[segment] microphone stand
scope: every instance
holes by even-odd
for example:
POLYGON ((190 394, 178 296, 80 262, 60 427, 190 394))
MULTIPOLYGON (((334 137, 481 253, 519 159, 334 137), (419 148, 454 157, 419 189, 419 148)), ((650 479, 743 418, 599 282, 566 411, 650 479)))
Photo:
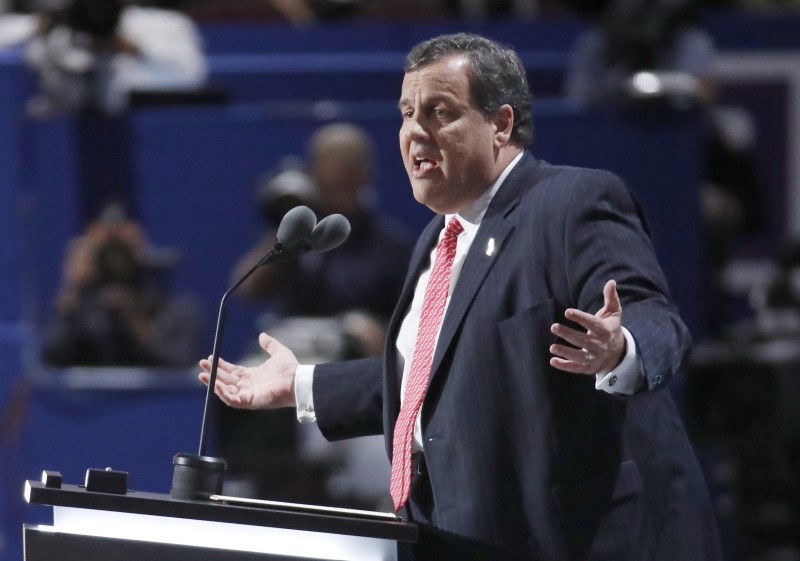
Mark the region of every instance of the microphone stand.
MULTIPOLYGON (((207 421, 211 399, 214 393, 214 387, 217 375, 218 365, 221 352, 221 343, 223 335, 228 296, 236 289, 259 268, 265 265, 292 258, 301 251, 290 251, 280 242, 260 260, 232 286, 225 292, 220 303, 212 353, 212 361, 206 395, 198 452, 198 456, 204 456, 208 439, 207 421)), ((300 250, 306 249, 304 244, 300 244, 300 250)))
POLYGON ((173 458, 173 479, 170 494, 174 499, 206 500, 212 495, 221 493, 226 463, 224 459, 205 455, 208 436, 208 418, 217 376, 228 296, 237 288, 257 269, 262 266, 295 258, 307 250, 327 251, 341 244, 349 236, 350 224, 343 215, 334 214, 317 223, 315 214, 307 207, 299 206, 287 212, 278 228, 278 243, 258 262, 232 286, 225 292, 220 302, 204 408, 198 454, 178 453, 173 458))
POLYGON ((179 453, 173 457, 173 479, 170 494, 173 499, 195 499, 204 500, 222 491, 223 477, 226 466, 225 460, 217 457, 206 456, 206 451, 208 436, 208 418, 218 369, 228 296, 259 268, 265 265, 290 259, 312 247, 306 242, 288 249, 281 241, 271 250, 231 287, 226 291, 221 299, 216 326, 212 356, 212 360, 203 413, 200 440, 197 454, 179 453))

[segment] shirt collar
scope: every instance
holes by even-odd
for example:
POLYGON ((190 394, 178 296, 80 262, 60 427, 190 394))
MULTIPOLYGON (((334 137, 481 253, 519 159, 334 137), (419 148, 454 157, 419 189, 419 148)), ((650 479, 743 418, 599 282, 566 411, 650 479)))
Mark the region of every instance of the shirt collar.
MULTIPOLYGON (((459 219, 465 230, 477 229, 481 222, 485 214, 492 199, 506 178, 522 158, 524 151, 521 151, 507 166, 491 187, 474 201, 463 208, 457 214, 459 219)), ((445 224, 449 223, 450 219, 456 214, 447 214, 445 217, 445 224)))

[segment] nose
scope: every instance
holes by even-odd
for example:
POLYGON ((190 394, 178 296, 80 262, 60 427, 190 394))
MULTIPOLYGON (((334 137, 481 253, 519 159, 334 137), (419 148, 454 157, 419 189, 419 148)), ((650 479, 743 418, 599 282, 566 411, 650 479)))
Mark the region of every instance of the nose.
POLYGON ((412 116, 404 122, 403 130, 404 134, 409 141, 415 141, 426 140, 428 137, 428 131, 424 125, 417 116, 412 116))

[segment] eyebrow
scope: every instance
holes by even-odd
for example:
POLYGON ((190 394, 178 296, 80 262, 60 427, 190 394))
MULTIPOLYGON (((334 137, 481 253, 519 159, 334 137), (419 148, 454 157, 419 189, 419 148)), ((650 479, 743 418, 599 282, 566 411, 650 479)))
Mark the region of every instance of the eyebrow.
MULTIPOLYGON (((424 100, 426 104, 430 105, 434 105, 441 102, 451 102, 458 99, 454 96, 449 94, 436 94, 431 96, 424 100)), ((398 103, 398 109, 401 110, 406 106, 410 106, 414 104, 406 98, 401 98, 398 103)))

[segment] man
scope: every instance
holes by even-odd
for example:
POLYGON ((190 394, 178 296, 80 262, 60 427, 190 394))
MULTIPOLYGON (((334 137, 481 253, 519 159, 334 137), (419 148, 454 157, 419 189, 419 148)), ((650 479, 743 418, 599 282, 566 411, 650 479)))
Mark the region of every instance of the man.
MULTIPOLYGON (((259 343, 272 357, 259 366, 247 369, 222 362, 215 393, 234 407, 297 406, 300 417, 315 420, 326 437, 332 439, 383 432, 393 464, 391 495, 405 516, 420 523, 421 536, 412 553, 414 559, 651 560, 711 560, 719 558, 713 519, 702 478, 665 383, 677 372, 691 342, 669 297, 637 204, 618 178, 607 172, 552 166, 524 151, 531 138, 530 94, 521 62, 512 51, 473 34, 438 37, 417 46, 408 54, 399 106, 403 117, 399 143, 415 198, 438 213, 418 241, 403 292, 389 327, 385 358, 299 368, 291 351, 264 333, 259 343)), ((201 379, 208 382, 209 361, 202 361, 201 379)))
POLYGON ((127 216, 125 209, 117 204, 111 204, 77 236, 69 240, 63 262, 62 277, 52 316, 48 320, 42 339, 41 357, 44 363, 57 367, 84 366, 139 366, 169 368, 184 368, 192 363, 202 347, 200 332, 202 313, 196 303, 185 295, 171 293, 165 284, 166 262, 158 260, 140 224, 127 216))
MULTIPOLYGON (((291 181, 306 177, 310 193, 301 195, 320 216, 339 213, 347 217, 351 225, 351 233, 346 243, 335 252, 305 254, 300 259, 274 267, 260 268, 241 285, 240 293, 251 301, 270 303, 276 313, 282 316, 332 316, 358 310, 372 329, 354 332, 353 337, 365 356, 382 353, 385 326, 392 312, 402 286, 406 266, 412 250, 413 240, 391 220, 378 214, 371 205, 374 160, 372 140, 362 128, 351 123, 335 122, 317 129, 308 141, 307 155, 309 176, 295 169, 291 181)), ((257 245, 238 262, 231 275, 231 284, 239 279, 265 254, 274 246, 277 222, 271 224, 257 245)), ((269 205, 275 206, 275 197, 270 197, 269 205)), ((276 182, 287 178, 278 176, 276 182)))

